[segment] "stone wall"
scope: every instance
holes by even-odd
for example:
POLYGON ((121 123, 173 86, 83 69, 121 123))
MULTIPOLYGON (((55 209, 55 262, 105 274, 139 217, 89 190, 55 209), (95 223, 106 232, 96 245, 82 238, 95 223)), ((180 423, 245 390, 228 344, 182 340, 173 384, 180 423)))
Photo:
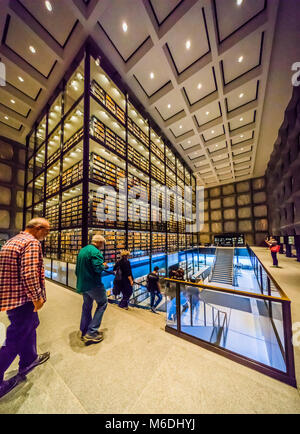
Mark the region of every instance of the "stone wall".
POLYGON ((0 136, 0 246, 9 238, 14 235, 22 229, 23 217, 24 185, 25 167, 25 146, 19 144, 10 140, 0 136))
POLYGON ((300 235, 300 87, 294 87, 293 96, 285 112, 284 121, 279 131, 278 137, 266 171, 268 201, 269 207, 270 231, 273 235, 291 235, 300 235))
POLYGON ((228 233, 244 233, 246 242, 250 245, 259 245, 264 244, 264 240, 268 232, 268 208, 266 202, 265 177, 251 179, 244 181, 206 189, 204 193, 204 226, 200 234, 200 244, 214 242, 214 235, 228 233))

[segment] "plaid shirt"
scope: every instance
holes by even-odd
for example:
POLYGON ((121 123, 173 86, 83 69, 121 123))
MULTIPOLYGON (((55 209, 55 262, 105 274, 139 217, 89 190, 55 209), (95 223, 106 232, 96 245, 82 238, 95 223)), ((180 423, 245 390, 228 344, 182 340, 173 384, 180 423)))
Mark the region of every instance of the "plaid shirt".
POLYGON ((43 259, 42 251, 40 242, 33 236, 26 232, 22 232, 17 235, 6 242, 0 251, 0 311, 5 311, 13 309, 24 304, 29 301, 36 301, 42 298, 46 301, 45 283, 43 259))

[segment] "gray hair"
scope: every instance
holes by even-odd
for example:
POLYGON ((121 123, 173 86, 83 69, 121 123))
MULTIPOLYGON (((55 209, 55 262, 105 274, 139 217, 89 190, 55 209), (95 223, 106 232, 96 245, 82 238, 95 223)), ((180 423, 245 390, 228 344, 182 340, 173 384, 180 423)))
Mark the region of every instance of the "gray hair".
POLYGON ((39 218, 34 218, 29 221, 26 225, 26 229, 30 229, 35 228, 40 226, 44 226, 46 223, 48 226, 49 222, 48 220, 44 218, 38 217, 39 218))
POLYGON ((102 242, 105 243, 106 241, 104 237, 101 235, 97 234, 92 237, 92 241, 91 241, 94 245, 94 243, 98 243, 102 242))

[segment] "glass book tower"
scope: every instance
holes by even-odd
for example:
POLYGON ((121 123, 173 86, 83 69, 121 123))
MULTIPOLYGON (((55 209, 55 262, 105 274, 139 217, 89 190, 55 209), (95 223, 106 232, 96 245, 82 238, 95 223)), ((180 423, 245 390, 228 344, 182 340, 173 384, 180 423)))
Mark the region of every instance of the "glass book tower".
POLYGON ((88 40, 83 47, 41 114, 27 138, 26 175, 24 213, 24 225, 31 217, 44 216, 51 222, 51 231, 44 244, 45 263, 47 276, 68 286, 75 288, 75 263, 79 249, 90 241, 92 234, 99 233, 106 237, 105 259, 109 263, 115 262, 121 249, 130 249, 133 258, 148 258, 148 273, 158 255, 164 256, 164 272, 168 267, 168 254, 180 252, 179 263, 186 266, 188 273, 194 272, 193 246, 197 244, 197 235, 186 231, 185 219, 177 220, 174 214, 176 197, 170 197, 170 218, 165 222, 163 218, 164 200, 163 195, 156 193, 159 187, 192 186, 191 208, 195 215, 196 180, 191 171, 166 138, 156 132, 158 128, 145 114, 143 109, 122 82, 111 78, 118 75, 92 40, 88 40), (115 199, 101 191, 100 187, 117 189, 119 181, 126 178, 128 183, 123 189, 123 195, 119 196, 115 213, 108 202, 115 199), (134 200, 129 192, 134 186, 135 200, 146 190, 148 195, 148 207, 140 206, 137 211, 132 204, 134 200), (100 222, 97 212, 100 208, 107 215, 100 222), (150 197, 158 194, 156 205, 151 204, 150 197))

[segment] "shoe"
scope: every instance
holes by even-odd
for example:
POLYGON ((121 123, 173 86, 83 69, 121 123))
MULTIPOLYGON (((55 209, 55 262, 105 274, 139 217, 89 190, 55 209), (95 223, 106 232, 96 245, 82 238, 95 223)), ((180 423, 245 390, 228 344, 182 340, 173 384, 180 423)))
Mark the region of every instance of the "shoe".
POLYGON ((24 368, 19 369, 19 374, 22 375, 26 375, 37 366, 42 364, 46 362, 50 357, 50 352, 47 352, 40 355, 38 355, 37 359, 28 366, 24 368))
POLYGON ((99 332, 98 332, 94 335, 90 335, 86 334, 83 338, 83 340, 86 344, 93 343, 98 343, 102 341, 103 339, 103 333, 99 332))
POLYGON ((122 309, 129 310, 129 308, 127 307, 118 306, 122 309))
POLYGON ((151 308, 151 311, 156 314, 158 314, 158 312, 154 309, 156 308, 151 308))
POLYGON ((5 380, 0 383, 0 398, 1 398, 7 394, 12 390, 21 382, 25 380, 26 380, 26 376, 22 375, 15 375, 15 376, 9 379, 10 380, 5 380))
POLYGON ((84 336, 80 330, 79 329, 77 336, 81 341, 84 341, 84 336))

